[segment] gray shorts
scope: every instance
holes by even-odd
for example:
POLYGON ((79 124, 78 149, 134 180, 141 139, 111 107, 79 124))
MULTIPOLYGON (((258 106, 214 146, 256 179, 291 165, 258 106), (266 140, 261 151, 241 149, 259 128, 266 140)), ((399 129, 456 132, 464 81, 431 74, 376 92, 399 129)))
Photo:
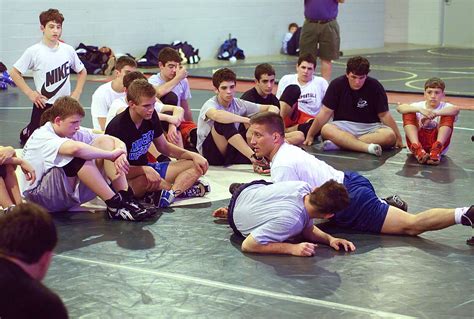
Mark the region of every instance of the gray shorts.
POLYGON ((359 137, 376 131, 383 128, 389 128, 389 127, 379 122, 375 123, 362 123, 349 121, 345 121, 341 120, 342 121, 334 121, 327 123, 334 125, 340 129, 353 135, 358 138, 359 137))
POLYGON ((42 206, 51 212, 66 211, 79 206, 84 203, 94 199, 97 195, 79 180, 75 187, 71 186, 69 179, 65 174, 64 169, 59 167, 54 167, 45 174, 34 189, 24 192, 25 198, 42 206))

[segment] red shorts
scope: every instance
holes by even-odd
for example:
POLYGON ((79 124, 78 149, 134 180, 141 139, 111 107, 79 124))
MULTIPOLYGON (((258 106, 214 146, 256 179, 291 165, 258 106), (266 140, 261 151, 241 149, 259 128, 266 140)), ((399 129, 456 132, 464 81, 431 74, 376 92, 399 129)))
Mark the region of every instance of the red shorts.
POLYGON ((286 128, 301 124, 303 124, 309 121, 310 120, 314 119, 314 116, 312 116, 298 109, 294 111, 297 114, 295 114, 291 117, 288 116, 284 118, 284 123, 286 128))

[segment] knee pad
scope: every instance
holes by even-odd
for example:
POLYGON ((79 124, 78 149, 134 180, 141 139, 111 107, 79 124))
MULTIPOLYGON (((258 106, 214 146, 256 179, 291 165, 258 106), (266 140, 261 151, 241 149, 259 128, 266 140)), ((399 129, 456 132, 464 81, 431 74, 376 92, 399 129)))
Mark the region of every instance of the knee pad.
POLYGON ((178 97, 174 92, 170 91, 170 92, 161 97, 160 96, 160 101, 164 104, 170 105, 174 105, 177 106, 178 104, 178 97))
MULTIPOLYGON (((303 133, 306 139, 307 135, 307 134, 314 120, 311 120, 305 123, 297 125, 297 130, 303 132, 303 133)), ((317 136, 316 134, 315 138, 317 136)))
POLYGON ((280 98, 280 101, 282 101, 286 103, 292 107, 298 100, 301 94, 301 90, 299 86, 294 84, 290 85, 288 85, 284 90, 280 98))
POLYGON ((451 128, 452 129, 454 124, 455 116, 440 116, 439 127, 446 126, 451 128))
POLYGON ((405 113, 407 114, 402 114, 403 124, 403 126, 409 125, 413 125, 417 127, 418 127, 418 122, 417 118, 416 113, 405 113))
POLYGON ((0 177, 2 178, 6 178, 6 166, 4 165, 0 165, 0 177))
POLYGON ((233 123, 229 123, 225 124, 216 122, 214 124, 214 128, 218 134, 223 136, 228 140, 232 137, 237 134, 239 134, 239 131, 236 129, 234 124, 233 123))

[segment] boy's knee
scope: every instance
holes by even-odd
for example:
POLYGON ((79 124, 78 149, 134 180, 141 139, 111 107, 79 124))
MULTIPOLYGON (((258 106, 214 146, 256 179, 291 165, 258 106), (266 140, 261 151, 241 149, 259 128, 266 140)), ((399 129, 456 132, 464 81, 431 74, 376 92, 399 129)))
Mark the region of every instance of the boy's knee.
POLYGON ((106 150, 113 150, 115 147, 115 143, 114 138, 108 135, 103 135, 98 137, 97 137, 92 144, 94 146, 101 149, 106 150))
POLYGON ((418 122, 417 118, 416 113, 405 113, 407 114, 402 114, 403 124, 403 126, 412 125, 418 127, 418 122))
POLYGON ((446 126, 451 128, 452 129, 454 124, 455 118, 455 116, 441 116, 440 119, 439 123, 439 127, 446 126))
POLYGON ((225 137, 228 140, 235 135, 239 133, 235 127, 233 123, 223 124, 225 123, 216 123, 218 122, 214 123, 214 128, 217 134, 218 134, 225 137))
POLYGON ((328 123, 321 128, 321 135, 323 139, 330 139, 334 138, 337 133, 338 129, 335 125, 328 123))

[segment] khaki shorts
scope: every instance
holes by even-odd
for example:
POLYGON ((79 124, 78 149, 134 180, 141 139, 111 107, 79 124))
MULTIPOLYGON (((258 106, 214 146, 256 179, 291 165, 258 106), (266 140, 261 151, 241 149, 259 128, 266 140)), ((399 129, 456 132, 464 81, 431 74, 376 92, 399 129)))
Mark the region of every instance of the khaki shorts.
POLYGON ((310 53, 318 57, 323 60, 335 60, 339 58, 340 46, 340 37, 339 26, 336 19, 326 23, 319 23, 311 22, 306 19, 301 31, 300 42, 300 56, 310 53))
POLYGON ((81 182, 76 183, 75 187, 72 187, 69 179, 66 175, 63 168, 59 167, 54 167, 45 174, 34 189, 25 192, 24 194, 27 199, 42 206, 50 212, 66 211, 79 206, 84 203, 94 199, 97 195, 85 185, 81 182))
POLYGON ((362 123, 349 121, 345 121, 341 120, 342 121, 334 121, 327 123, 334 125, 340 129, 353 135, 358 138, 359 137, 376 131, 383 128, 391 128, 379 122, 373 123, 362 123))

